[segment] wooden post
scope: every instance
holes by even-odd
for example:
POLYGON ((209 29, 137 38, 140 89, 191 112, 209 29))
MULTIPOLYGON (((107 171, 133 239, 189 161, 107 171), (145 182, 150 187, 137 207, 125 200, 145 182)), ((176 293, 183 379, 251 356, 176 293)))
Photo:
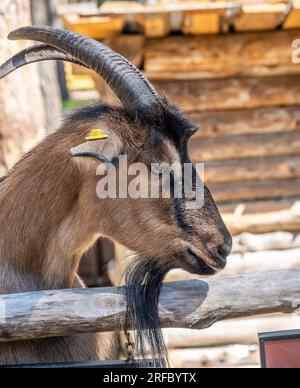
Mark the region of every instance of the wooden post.
MULTIPOLYGON (((22 153, 36 143, 45 134, 45 108, 43 102, 43 98, 40 87, 40 79, 36 65, 31 65, 19 70, 11 75, 0 81, 0 176, 5 175, 20 157, 22 153)), ((2 63, 28 45, 23 42, 14 42, 7 40, 8 33, 12 30, 25 25, 31 24, 30 9, 28 0, 0 0, 0 62, 2 63)))
MULTIPOLYGON (((40 77, 40 85, 44 103, 47 109, 45 109, 46 119, 46 127, 48 132, 52 132, 57 128, 61 113, 61 103, 57 72, 57 66, 55 62, 51 61, 43 62, 38 64, 38 68, 40 77)), ((42 1, 38 0, 30 0, 31 5, 32 23, 38 25, 57 25, 56 6, 56 0, 46 0, 42 1)))
MULTIPOLYGON (((159 304, 161 327, 175 327, 199 329, 206 328, 221 320, 279 312, 290 313, 296 311, 300 304, 300 270, 293 270, 271 271, 246 275, 218 278, 212 278, 206 281, 196 280, 181 282, 168 283, 163 286, 159 304)), ((102 288, 100 289, 72 289, 44 291, 4 295, 0 295, 0 341, 4 342, 67 335, 88 332, 104 332, 122 329, 124 322, 126 310, 126 303, 123 288, 102 288)))

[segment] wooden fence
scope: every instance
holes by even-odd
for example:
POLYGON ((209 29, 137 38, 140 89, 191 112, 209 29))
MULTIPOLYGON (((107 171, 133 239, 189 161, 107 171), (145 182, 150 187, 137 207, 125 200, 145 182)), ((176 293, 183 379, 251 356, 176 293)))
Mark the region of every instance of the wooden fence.
MULTIPOLYGON (((159 303, 161 326, 200 329, 206 328, 218 321, 227 319, 273 313, 294 313, 300 305, 300 269, 278 271, 269 271, 246 275, 212 278, 206 281, 200 280, 166 283, 163 287, 159 303)), ((90 332, 103 332, 121 330, 123 326, 126 312, 126 302, 123 288, 101 288, 99 289, 70 289, 32 292, 4 295, 0 295, 0 342, 4 342, 42 338, 90 332)))

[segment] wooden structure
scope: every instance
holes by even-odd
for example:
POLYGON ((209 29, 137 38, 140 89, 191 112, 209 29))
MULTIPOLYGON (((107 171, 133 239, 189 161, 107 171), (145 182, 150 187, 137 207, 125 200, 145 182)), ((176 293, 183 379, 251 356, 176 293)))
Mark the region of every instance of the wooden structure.
MULTIPOLYGON (((73 6, 72 10, 84 17, 125 15, 124 27, 134 19, 139 27, 135 34, 114 34, 103 41, 130 59, 146 73, 157 89, 170 95, 200 128, 189 145, 193 161, 205 162, 205 178, 234 237, 234 250, 228 261, 228 268, 216 279, 261 271, 300 268, 300 84, 300 65, 292 63, 292 42, 300 38, 300 0, 250 1, 236 1, 193 2, 189 1, 166 4, 160 3, 157 7, 132 4, 124 11, 124 2, 115 7, 109 1, 99 12, 90 4, 73 6)), ((214 327, 199 331, 175 328, 166 331, 166 338, 177 366, 258 366, 257 332, 263 331, 300 328, 300 319, 296 315, 288 318, 279 314, 248 319, 238 319, 217 323, 214 327)), ((117 247, 117 261, 109 263, 109 275, 114 285, 120 284, 126 253, 122 247, 117 247)), ((167 276, 167 281, 193 280, 197 277, 176 269, 167 276)), ((104 99, 113 103, 114 97, 100 81, 93 78, 104 99)), ((73 68, 73 76, 82 70, 73 68)), ((287 277, 287 285, 293 280, 287 277)), ((265 279, 271 286, 273 281, 265 279)))
POLYGON ((300 21, 299 17, 300 7, 299 0, 259 1, 209 1, 180 0, 172 2, 157 1, 155 5, 149 3, 144 5, 138 2, 126 1, 113 2, 108 0, 98 9, 95 2, 65 5, 59 8, 66 24, 78 32, 82 32, 95 37, 105 37, 109 34, 118 34, 128 21, 137 23, 145 35, 150 38, 167 36, 175 30, 187 35, 194 35, 226 33, 233 29, 240 32, 249 31, 260 31, 275 30, 276 28, 293 29, 300 27, 300 21))
MULTIPOLYGON (((289 270, 264 272, 246 275, 210 279, 206 281, 196 280, 177 283, 169 283, 163 286, 159 303, 161 327, 177 327, 197 329, 203 329, 209 327, 218 321, 239 317, 246 317, 260 314, 279 313, 294 313, 300 305, 299 291, 300 287, 300 270, 294 269, 289 270), (237 298, 236 289, 240 290, 237 298)), ((0 342, 5 342, 67 335, 90 332, 104 332, 118 330, 122 330, 124 324, 126 312, 126 304, 123 288, 102 288, 98 289, 71 289, 31 292, 14 294, 0 295, 0 342)))
POLYGON ((159 90, 166 92, 184 109, 199 126, 199 130, 193 139, 190 148, 193 161, 206 162, 206 178, 213 194, 224 213, 231 231, 236 234, 246 230, 254 233, 280 230, 279 224, 283 224, 283 229, 292 231, 299 230, 298 210, 292 205, 300 195, 299 169, 297 165, 300 154, 299 120, 300 108, 300 67, 291 62, 291 43, 300 36, 300 31, 278 31, 274 32, 239 34, 209 37, 170 37, 158 40, 151 40, 146 43, 144 62, 145 72, 159 90), (256 210, 260 213, 271 212, 267 217, 255 217, 247 214, 247 207, 260 205, 262 210, 256 210), (226 214, 245 201, 245 212, 226 214), (291 208, 287 211, 282 199, 291 199, 291 208), (274 200, 279 207, 274 209, 274 200))
MULTIPOLYGON (((1 80, 0 95, 0 178, 7 174, 8 170, 18 161, 22 154, 43 138, 46 132, 53 130, 52 120, 56 119, 60 112, 61 104, 58 91, 56 78, 56 74, 51 71, 51 65, 48 64, 43 66, 48 79, 42 78, 41 66, 36 64, 23 69, 11 76, 1 80)), ((23 0, 2 0, 0 3, 0 23, 1 27, 0 32, 0 63, 4 62, 10 57, 27 46, 25 42, 12 42, 7 40, 7 36, 10 31, 21 26, 30 24, 32 20, 32 16, 30 10, 30 2, 23 0)))

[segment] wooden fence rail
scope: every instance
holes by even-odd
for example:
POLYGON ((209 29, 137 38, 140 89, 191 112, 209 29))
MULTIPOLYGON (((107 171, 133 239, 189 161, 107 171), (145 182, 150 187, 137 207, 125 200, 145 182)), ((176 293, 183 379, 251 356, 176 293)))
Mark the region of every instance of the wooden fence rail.
MULTIPOLYGON (((206 328, 218 321, 233 318, 280 312, 285 313, 293 313, 300 305, 300 270, 291 270, 269 271, 246 275, 212 278, 206 281, 196 280, 170 283, 166 283, 163 287, 160 299, 160 315, 162 327, 175 327, 201 329, 206 328)), ((123 288, 101 288, 99 289, 71 289, 33 292, 16 294, 0 295, 0 342, 68 335, 86 332, 102 332, 122 329, 126 311, 126 303, 123 288)))

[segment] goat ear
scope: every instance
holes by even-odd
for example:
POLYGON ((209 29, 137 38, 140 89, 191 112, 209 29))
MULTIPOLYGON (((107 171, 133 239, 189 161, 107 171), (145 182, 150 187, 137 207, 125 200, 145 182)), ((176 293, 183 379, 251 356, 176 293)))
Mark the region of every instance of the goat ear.
POLYGON ((117 142, 110 138, 104 138, 99 140, 89 140, 77 146, 70 149, 70 153, 72 157, 77 158, 87 158, 91 160, 95 159, 105 163, 111 164, 115 164, 118 159, 118 148, 117 142))

